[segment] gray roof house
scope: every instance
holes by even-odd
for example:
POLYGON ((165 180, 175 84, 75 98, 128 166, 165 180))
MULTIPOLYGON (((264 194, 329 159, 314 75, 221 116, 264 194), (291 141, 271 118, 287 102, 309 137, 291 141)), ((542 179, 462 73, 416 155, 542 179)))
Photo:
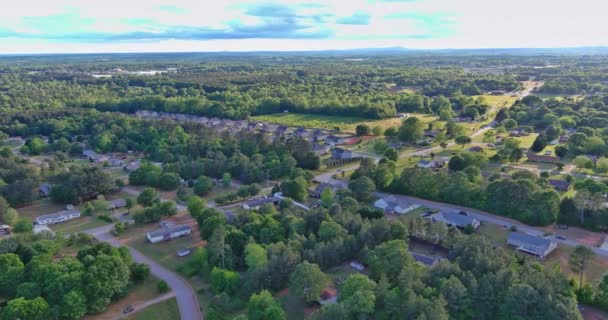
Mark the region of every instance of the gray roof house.
POLYGON ((554 189, 565 192, 569 190, 570 188, 570 183, 564 180, 550 179, 549 178, 549 183, 554 189))
POLYGON ((319 183, 314 189, 310 190, 309 191, 309 195, 314 198, 320 198, 322 193, 326 188, 330 188, 334 194, 335 194, 337 190, 342 188, 342 186, 328 183, 319 183))
POLYGON ((108 201, 109 209, 114 210, 112 209, 117 209, 122 208, 126 206, 126 200, 121 198, 117 199, 111 200, 108 201))
POLYGON ((374 207, 385 211, 385 213, 391 213, 404 214, 420 206, 419 205, 415 205, 399 201, 396 197, 392 196, 381 198, 374 202, 374 207))
POLYGON ((420 160, 417 164, 418 167, 423 168, 438 168, 443 167, 446 163, 447 162, 443 159, 437 159, 433 160, 420 160))
POLYGON ((557 242, 547 239, 518 232, 512 232, 508 234, 507 244, 517 247, 517 250, 529 253, 537 256, 543 259, 551 252, 557 247, 557 242))
POLYGON ((48 197, 50 194, 52 188, 50 184, 46 183, 42 183, 39 188, 39 195, 42 197, 48 197))
POLYGON ((332 156, 330 156, 334 159, 341 160, 345 160, 352 159, 353 157, 353 155, 351 151, 346 149, 340 148, 334 148, 332 151, 332 156))
POLYGON ((449 226, 454 226, 460 228, 464 228, 469 225, 476 229, 480 226, 480 221, 475 218, 471 216, 452 212, 440 212, 430 217, 435 222, 442 222, 449 226))
POLYGON ((190 226, 186 225, 177 225, 177 226, 166 228, 159 229, 155 231, 147 233, 146 237, 150 243, 157 243, 163 241, 168 241, 172 239, 185 236, 191 234, 192 230, 190 226))
POLYGON ((243 203, 242 207, 247 210, 258 210, 262 205, 270 203, 271 204, 275 205, 279 203, 280 199, 273 196, 269 197, 266 197, 258 199, 251 200, 244 203, 243 203))

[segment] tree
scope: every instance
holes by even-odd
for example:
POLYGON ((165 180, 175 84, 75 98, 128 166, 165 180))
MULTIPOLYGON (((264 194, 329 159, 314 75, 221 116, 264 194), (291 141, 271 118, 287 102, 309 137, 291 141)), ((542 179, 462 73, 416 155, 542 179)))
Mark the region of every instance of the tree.
POLYGON ((601 172, 608 172, 608 158, 606 157, 600 157, 596 162, 596 168, 601 172))
POLYGON ((592 260, 595 255, 593 251, 585 246, 581 245, 577 245, 570 255, 569 259, 569 263, 571 270, 580 274, 579 290, 582 289, 583 281, 583 275, 586 267, 588 263, 592 260))
POLYGON ((27 300, 23 298, 19 298, 12 300, 7 303, 6 307, 2 309, 1 315, 3 320, 14 320, 18 319, 29 320, 44 320, 48 319, 49 306, 47 302, 42 297, 38 297, 32 300, 27 300))
POLYGON ((520 148, 516 148, 512 150, 510 154, 509 159, 517 164, 522 157, 523 159, 523 152, 520 148))
POLYGON ((558 157, 562 158, 566 156, 567 155, 569 150, 568 149, 567 145, 559 145, 555 147, 555 153, 558 157))
POLYGON ((384 129, 380 126, 375 126, 372 128, 372 132, 374 136, 378 137, 383 135, 384 131, 384 129))
POLYGON ((285 313, 276 300, 275 300, 270 292, 266 290, 262 290, 259 294, 252 294, 247 305, 247 316, 248 320, 285 320, 286 318, 285 313))
POLYGON ((150 269, 148 265, 141 263, 133 263, 130 267, 130 275, 132 280, 136 283, 140 283, 147 279, 149 277, 150 273, 150 269))
POLYGON ((462 135, 455 138, 455 142, 463 148, 464 148, 465 145, 471 143, 472 141, 472 139, 468 136, 462 135))
POLYGON ((203 196, 208 194, 213 188, 213 181, 209 178, 205 176, 202 176, 198 178, 193 187, 193 190, 196 195, 203 196))
POLYGON ((261 245, 254 243, 248 243, 245 248, 245 262, 249 269, 261 269, 265 267, 268 262, 267 253, 265 249, 261 245))
POLYGON ((369 177, 363 176, 349 183, 349 188, 353 193, 354 198, 360 201, 366 201, 371 199, 373 195, 373 192, 377 189, 374 183, 369 177))
POLYGON ((327 276, 321 271, 318 265, 304 261, 297 266, 291 277, 289 287, 291 293, 296 295, 305 300, 305 302, 310 303, 316 301, 326 287, 328 280, 327 276))
POLYGON ((342 286, 338 300, 344 304, 347 310, 357 318, 373 313, 376 299, 375 295, 376 283, 371 280, 366 276, 361 274, 351 274, 346 279, 342 286))
POLYGON ((325 187, 321 193, 320 202, 321 200, 321 205, 325 208, 329 208, 333 205, 334 201, 334 195, 332 189, 328 187, 325 187))
POLYGON ((148 187, 147 187, 138 195, 137 199, 137 203, 145 207, 150 207, 155 204, 160 202, 160 194, 155 189, 148 187))
POLYGON ((14 226, 12 230, 16 233, 28 233, 32 232, 33 228, 33 225, 31 220, 27 218, 23 217, 25 218, 20 218, 14 226))
POLYGON ((20 259, 18 255, 11 253, 0 254, 0 270, 3 270, 0 273, 0 294, 6 297, 10 297, 13 296, 19 284, 22 282, 24 274, 24 269, 25 267, 23 263, 20 259))
POLYGON ((573 161, 573 162, 577 167, 582 168, 590 169, 594 167, 593 161, 586 156, 584 155, 578 155, 573 161))
POLYGON ((399 139, 406 142, 415 142, 421 138, 422 138, 424 131, 424 124, 418 118, 414 117, 409 117, 405 119, 399 129, 399 139))
POLYGON ((573 199, 576 206, 579 211, 579 215, 580 223, 584 225, 584 220, 585 210, 589 209, 590 204, 592 195, 593 194, 586 189, 581 189, 576 192, 576 193, 573 199))
MULTIPOLYGON (((129 279, 129 270, 128 265, 124 262, 120 256, 114 255, 108 255, 104 253, 97 253, 96 257, 88 256, 85 260, 89 266, 83 276, 83 293, 87 299, 87 308, 89 312, 97 313, 103 311, 110 302, 112 297, 116 294, 124 291, 128 285, 129 279)), ((78 255, 86 255, 84 252, 81 254, 80 251, 78 255)))
POLYGON ((167 173, 162 173, 158 178, 156 185, 159 188, 163 190, 173 190, 177 189, 180 184, 180 177, 175 173, 169 172, 165 172, 167 173))
POLYGON ((6 210, 2 216, 2 221, 6 224, 11 225, 15 225, 19 220, 19 216, 18 212, 15 209, 11 208, 6 209, 6 210))
POLYGON ((230 173, 229 172, 225 172, 222 177, 222 184, 224 188, 229 188, 232 182, 232 177, 230 173))
POLYGON ((125 199, 125 208, 126 208, 128 213, 130 213, 130 210, 133 208, 134 204, 134 199, 129 197, 125 199))
POLYGON ((307 187, 307 182, 303 176, 299 176, 295 178, 286 181, 281 184, 281 190, 283 191, 283 195, 287 197, 291 198, 296 201, 302 201, 306 198, 308 194, 307 187))
POLYGON ((357 136, 365 136, 370 135, 370 131, 371 131, 369 126, 364 124, 360 124, 355 127, 356 131, 355 131, 357 136))
POLYGON ((240 277, 238 272, 232 271, 227 270, 214 267, 211 272, 210 277, 210 283, 212 291, 217 294, 224 292, 230 295, 234 294, 238 288, 240 283, 240 277))
POLYGON ((86 313, 86 297, 80 291, 76 290, 72 290, 63 296, 60 306, 59 312, 62 319, 67 319, 74 320, 81 319, 86 313))
POLYGON ((451 157, 448 163, 448 167, 452 172, 456 172, 461 171, 466 168, 466 164, 464 158, 460 155, 458 154, 451 157))
POLYGON ((545 135, 543 134, 539 134, 536 138, 531 147, 531 150, 535 152, 540 152, 543 150, 544 150, 548 143, 545 135))
POLYGON ((389 148, 385 150, 383 154, 386 158, 392 161, 397 161, 399 157, 399 152, 394 148, 389 148))
POLYGON ((386 242, 379 245, 370 252, 368 260, 370 271, 370 276, 374 279, 379 279, 381 274, 385 274, 390 280, 394 281, 397 277, 403 268, 407 268, 407 266, 411 265, 411 257, 408 251, 408 244, 403 240, 393 240, 386 242))
POLYGON ((158 293, 165 293, 169 291, 170 289, 170 288, 166 281, 162 280, 159 280, 157 283, 157 289, 158 293))

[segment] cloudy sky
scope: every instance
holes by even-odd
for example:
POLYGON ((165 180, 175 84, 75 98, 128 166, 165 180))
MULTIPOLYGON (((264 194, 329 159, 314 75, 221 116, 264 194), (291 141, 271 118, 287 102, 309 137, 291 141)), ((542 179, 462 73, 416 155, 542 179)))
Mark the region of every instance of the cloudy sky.
POLYGON ((608 20, 604 17, 608 9, 608 1, 602 0, 300 0, 192 0, 14 0, 0 8, 0 53, 95 52, 204 51, 314 50, 388 47, 423 48, 490 48, 599 46, 608 45, 608 20))

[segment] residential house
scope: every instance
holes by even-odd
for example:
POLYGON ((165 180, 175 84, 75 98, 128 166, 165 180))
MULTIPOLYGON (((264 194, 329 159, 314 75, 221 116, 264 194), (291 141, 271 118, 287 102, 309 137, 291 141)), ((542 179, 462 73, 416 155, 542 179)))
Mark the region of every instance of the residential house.
POLYGON ((430 217, 435 222, 442 222, 449 226, 452 226, 460 228, 464 228, 470 225, 475 229, 480 226, 480 221, 475 218, 471 216, 459 213, 449 212, 440 212, 430 217))
POLYGON ((551 184, 555 190, 559 191, 566 192, 570 190, 570 183, 564 180, 550 179, 549 180, 549 184, 551 184))
POLYGON ((529 253, 537 256, 543 259, 550 253, 557 248, 557 242, 547 239, 518 232, 510 232, 508 236, 507 244, 514 246, 518 249, 517 250, 529 253))
POLYGON ((330 188, 334 194, 335 194, 337 190, 342 188, 342 186, 336 184, 326 183, 319 183, 314 189, 310 190, 309 189, 309 193, 310 197, 316 198, 320 198, 323 192, 326 188, 330 188))
POLYGON ((247 210, 259 210, 262 205, 270 203, 270 204, 277 205, 280 201, 280 199, 273 196, 269 196, 271 197, 265 197, 248 201, 244 203, 243 203, 242 207, 247 210))
POLYGON ((430 168, 432 169, 436 168, 440 168, 444 166, 447 162, 446 160, 442 159, 435 159, 433 160, 420 160, 417 165, 418 167, 423 168, 430 168))
POLYGON ((468 151, 473 152, 483 152, 483 148, 479 146, 473 146, 469 148, 468 151))
POLYGON ((263 124, 260 130, 260 131, 271 134, 275 134, 278 129, 279 125, 272 123, 265 123, 267 124, 263 124))
POLYGON ((51 185, 47 183, 42 183, 39 188, 39 193, 40 197, 47 197, 50 195, 51 191, 51 185))
POLYGON ((315 141, 323 141, 330 135, 327 132, 319 129, 312 131, 312 140, 315 141))
POLYGON ((454 120, 456 122, 472 122, 473 120, 473 118, 468 116, 461 116, 459 117, 454 117, 453 121, 454 120))
POLYGON ((312 145, 312 151, 316 154, 320 156, 322 156, 329 153, 331 146, 327 145, 324 145, 316 143, 312 145))
POLYGON ((109 165, 113 167, 120 167, 124 166, 124 161, 116 157, 112 156, 108 158, 108 161, 109 165))
POLYGON ((426 266, 431 267, 433 266, 441 260, 441 258, 437 257, 433 257, 422 254, 415 252, 410 251, 410 253, 416 262, 418 262, 426 266))
POLYGON ((73 206, 68 206, 67 210, 64 210, 56 213, 43 215, 36 217, 36 224, 41 225, 53 224, 58 223, 64 222, 72 219, 79 218, 81 215, 80 211, 73 208, 73 206))
POLYGON ((108 208, 111 210, 113 210, 121 208, 126 207, 126 200, 121 198, 117 199, 111 200, 108 201, 108 208))
POLYGON ((399 214, 404 214, 420 206, 407 203, 400 201, 394 196, 387 196, 389 197, 380 198, 374 202, 374 207, 380 209, 384 210, 384 212, 390 214, 394 213, 399 214))
POLYGON ((329 287, 325 289, 324 289, 320 296, 318 300, 319 304, 324 305, 333 304, 337 303, 337 296, 338 298, 337 290, 334 288, 329 287))
POLYGON ((354 158, 352 151, 337 147, 339 148, 334 148, 332 151, 332 159, 341 160, 349 160, 353 158, 354 158))
POLYGON ((147 233, 146 236, 147 240, 151 243, 157 243, 163 241, 168 241, 175 238, 186 236, 191 234, 192 230, 190 226, 186 225, 178 225, 172 227, 166 228, 162 228, 152 232, 147 233))
POLYGON ((547 163, 556 163, 560 161, 559 157, 555 156, 545 155, 539 155, 532 152, 528 152, 526 155, 528 161, 538 162, 547 163))
POLYGON ((344 144, 344 143, 347 138, 348 137, 334 135, 330 135, 325 138, 325 142, 328 144, 333 145, 339 145, 344 144))
POLYGON ((349 264, 351 268, 360 272, 364 272, 365 270, 365 266, 359 262, 355 261, 353 261, 349 264))
POLYGON ((275 134, 279 136, 285 136, 287 134, 289 127, 284 125, 279 125, 276 130, 275 134))
POLYGON ((90 160, 98 154, 94 151, 90 149, 87 149, 83 151, 82 156, 82 157, 90 160))
POLYGON ((140 165, 141 165, 141 161, 139 160, 135 161, 133 161, 131 162, 123 168, 126 171, 133 171, 139 169, 140 165))
POLYGON ((520 137, 529 135, 529 132, 523 128, 517 128, 511 131, 510 132, 510 136, 515 137, 520 137))

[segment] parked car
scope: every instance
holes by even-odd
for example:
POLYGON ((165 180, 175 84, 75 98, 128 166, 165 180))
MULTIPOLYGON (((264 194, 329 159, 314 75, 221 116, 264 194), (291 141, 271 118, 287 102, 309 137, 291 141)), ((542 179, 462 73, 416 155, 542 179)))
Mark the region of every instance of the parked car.
POLYGON ((460 211, 458 214, 465 216, 469 216, 468 215, 465 211, 460 211))
POLYGON ((126 212, 122 214, 121 217, 124 217, 130 215, 130 212, 126 212))
POLYGON ((191 249, 187 248, 180 250, 177 252, 177 254, 179 257, 183 257, 187 256, 191 254, 191 249))
POLYGON ((132 312, 134 309, 133 307, 129 305, 130 306, 128 306, 124 309, 123 309, 122 313, 125 314, 132 312))
POLYGON ((561 235, 557 235, 556 238, 560 240, 567 240, 567 238, 566 237, 561 235))

